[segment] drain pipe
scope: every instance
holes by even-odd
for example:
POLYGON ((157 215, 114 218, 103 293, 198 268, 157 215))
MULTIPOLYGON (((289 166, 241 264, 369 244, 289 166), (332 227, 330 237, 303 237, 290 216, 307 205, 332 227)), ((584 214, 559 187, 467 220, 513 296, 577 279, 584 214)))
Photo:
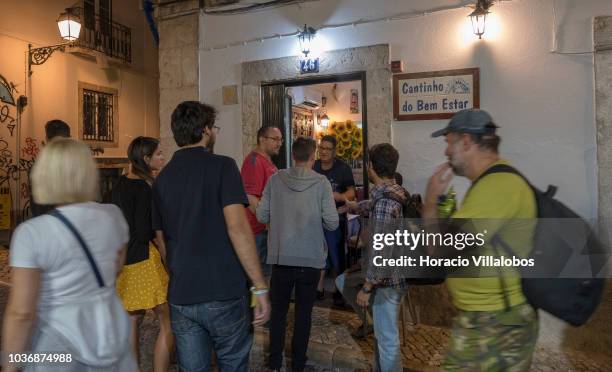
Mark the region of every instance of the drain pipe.
POLYGON ((155 21, 153 15, 154 10, 153 3, 151 0, 144 0, 143 3, 143 10, 144 12, 155 42, 156 47, 160 46, 159 45, 159 35, 155 21))

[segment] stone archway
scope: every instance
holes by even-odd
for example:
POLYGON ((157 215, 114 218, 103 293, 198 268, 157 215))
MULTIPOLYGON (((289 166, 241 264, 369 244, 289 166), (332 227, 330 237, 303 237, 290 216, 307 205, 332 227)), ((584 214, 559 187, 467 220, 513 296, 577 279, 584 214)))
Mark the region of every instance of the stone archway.
POLYGON ((260 87, 263 82, 306 79, 318 76, 338 75, 347 73, 365 71, 366 75, 366 89, 368 132, 368 145, 391 141, 392 106, 391 73, 389 66, 389 44, 381 44, 372 46, 353 48, 328 52, 320 57, 320 73, 304 75, 300 74, 299 57, 288 57, 242 63, 242 148, 244 157, 251 150, 256 143, 255 135, 261 124, 261 107, 260 87))

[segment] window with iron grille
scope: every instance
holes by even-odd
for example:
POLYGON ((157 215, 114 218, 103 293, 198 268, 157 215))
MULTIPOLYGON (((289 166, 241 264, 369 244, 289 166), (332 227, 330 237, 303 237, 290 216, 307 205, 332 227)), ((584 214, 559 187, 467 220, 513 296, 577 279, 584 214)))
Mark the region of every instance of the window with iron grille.
POLYGON ((79 135, 82 140, 92 145, 104 147, 116 147, 118 143, 117 134, 117 112, 118 106, 117 91, 113 89, 91 85, 84 83, 79 83, 79 135))

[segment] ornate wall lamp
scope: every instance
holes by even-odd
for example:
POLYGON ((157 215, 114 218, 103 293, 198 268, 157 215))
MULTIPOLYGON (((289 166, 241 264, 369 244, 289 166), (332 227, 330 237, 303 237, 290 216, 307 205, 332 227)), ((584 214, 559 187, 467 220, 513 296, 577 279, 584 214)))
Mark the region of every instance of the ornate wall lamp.
POLYGON ((493 4, 493 0, 477 0, 474 11, 469 15, 471 19, 473 29, 475 36, 476 34, 482 40, 482 36, 485 32, 486 18, 490 8, 493 4))
POLYGON ((41 65, 45 63, 55 51, 60 51, 64 52, 66 47, 72 45, 78 39, 81 28, 81 20, 79 16, 80 8, 72 7, 74 8, 68 8, 58 17, 57 22, 61 38, 67 41, 66 43, 37 48, 32 48, 31 44, 28 45, 28 76, 32 76, 32 65, 41 65))

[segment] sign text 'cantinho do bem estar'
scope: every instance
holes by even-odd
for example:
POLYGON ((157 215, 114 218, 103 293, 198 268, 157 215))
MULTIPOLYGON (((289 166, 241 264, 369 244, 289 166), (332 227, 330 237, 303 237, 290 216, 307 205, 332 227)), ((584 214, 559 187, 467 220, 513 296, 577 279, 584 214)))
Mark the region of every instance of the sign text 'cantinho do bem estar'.
POLYGON ((467 109, 480 107, 479 90, 479 69, 474 67, 469 69, 440 71, 404 74, 398 74, 393 77, 393 98, 394 118, 399 121, 408 120, 421 120, 444 119, 452 117, 456 112, 467 109))

